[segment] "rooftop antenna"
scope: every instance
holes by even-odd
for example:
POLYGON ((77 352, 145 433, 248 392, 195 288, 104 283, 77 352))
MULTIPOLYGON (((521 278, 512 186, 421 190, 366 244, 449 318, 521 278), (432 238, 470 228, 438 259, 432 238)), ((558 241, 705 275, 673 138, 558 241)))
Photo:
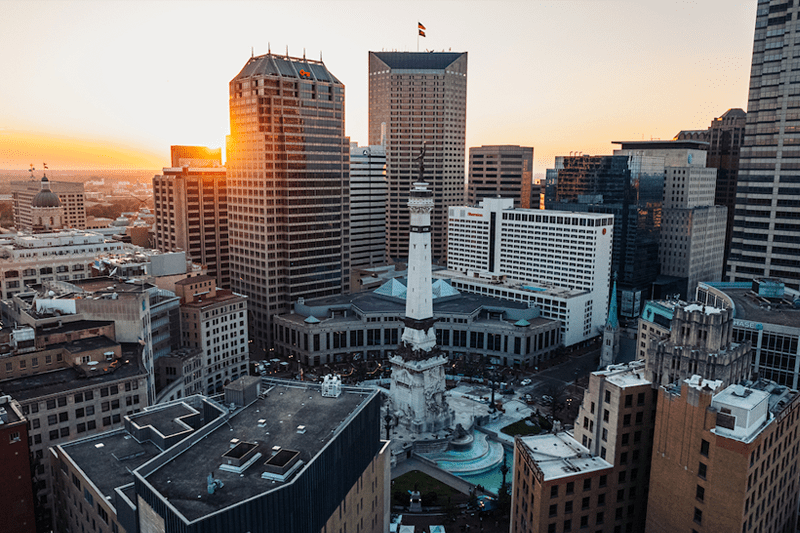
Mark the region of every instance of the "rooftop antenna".
POLYGON ((30 179, 33 180, 35 179, 33 173, 35 170, 34 165, 32 164, 30 164, 29 172, 30 174, 30 179))
POLYGON ((324 61, 323 60, 322 52, 320 49, 320 62, 324 61))
POLYGON ((43 163, 43 177, 46 177, 46 172, 47 168, 48 168, 46 163, 43 163))
POLYGON ((251 46, 251 58, 255 57, 254 56, 254 48, 255 47, 251 46))
POLYGON ((306 50, 304 46, 303 51, 303 59, 305 62, 306 58, 306 50))
POLYGON ((287 59, 289 58, 288 47, 288 43, 286 46, 286 57, 287 59))
POLYGON ((272 43, 268 42, 268 54, 271 54, 271 44, 272 43))

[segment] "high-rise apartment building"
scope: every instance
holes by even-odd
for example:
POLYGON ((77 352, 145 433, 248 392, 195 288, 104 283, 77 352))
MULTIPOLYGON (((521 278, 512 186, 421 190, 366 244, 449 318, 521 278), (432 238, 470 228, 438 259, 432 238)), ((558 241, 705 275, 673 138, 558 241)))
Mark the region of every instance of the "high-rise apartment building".
POLYGON ((386 156, 385 147, 381 145, 360 147, 355 143, 351 143, 350 156, 350 236, 351 255, 350 262, 352 269, 373 267, 385 264, 386 240, 386 208, 387 194, 386 171, 386 156))
POLYGON ((686 140, 685 141, 629 141, 620 143, 622 148, 614 151, 615 155, 636 155, 664 158, 664 192, 659 249, 660 274, 682 279, 678 285, 682 296, 687 297, 693 293, 699 281, 719 281, 722 275, 726 213, 726 208, 714 205, 716 181, 716 169, 706 167, 707 143, 686 140))
POLYGON ((614 214, 613 247, 611 269, 618 274, 620 300, 619 311, 622 317, 638 317, 645 298, 649 295, 650 286, 659 274, 659 254, 664 188, 664 158, 638 154, 629 155, 556 157, 555 172, 548 172, 546 209, 551 210, 614 214))
POLYGON ((35 533, 36 527, 34 505, 34 495, 31 477, 30 451, 28 441, 27 419, 23 414, 19 403, 7 396, 1 396, 0 401, 0 474, 5 482, 0 485, 0 498, 4 503, 4 511, 0 517, 0 529, 8 533, 35 533))
POLYGON ((739 167, 740 151, 744 135, 746 120, 746 114, 742 109, 734 108, 728 110, 719 117, 714 118, 708 130, 708 139, 709 143, 706 166, 717 169, 717 175, 714 204, 718 206, 724 206, 728 209, 723 266, 726 265, 729 258, 734 220, 738 171, 739 167))
POLYGON ((232 290, 249 297, 251 337, 258 352, 272 347, 272 315, 288 312, 291 303, 301 297, 320 297, 349 291, 350 260, 349 225, 349 145, 344 126, 344 85, 319 61, 269 54, 251 58, 229 84, 231 133, 227 149, 228 201, 232 290))
POLYGON ((538 208, 539 191, 537 187, 534 196, 532 192, 533 147, 526 147, 510 145, 471 147, 469 151, 469 168, 466 204, 475 205, 483 198, 500 196, 514 198, 514 208, 538 208))
POLYGON ((382 124, 386 123, 388 131, 386 144, 388 195, 386 228, 387 258, 404 258, 408 252, 408 240, 409 216, 406 205, 412 185, 418 174, 419 158, 425 144, 426 180, 434 194, 435 206, 431 219, 433 261, 444 260, 446 253, 447 210, 449 206, 462 204, 464 199, 464 181, 467 68, 467 53, 433 52, 369 52, 369 144, 376 145, 381 143, 382 124))
MULTIPOLYGON (((61 226, 67 228, 86 229, 86 215, 84 201, 84 184, 79 182, 49 181, 49 190, 56 194, 61 204, 62 211, 61 226)), ((32 200, 42 191, 42 182, 38 180, 31 180, 27 181, 11 181, 11 190, 13 206, 13 219, 16 230, 30 232, 34 230, 34 224, 32 206, 32 200)))
POLYGON ((730 532, 787 532, 796 530, 799 484, 797 476, 799 458, 797 451, 800 397, 796 391, 766 380, 723 386, 720 381, 694 378, 659 390, 653 445, 646 528, 647 533, 663 533, 679 531, 730 532))
POLYGON ((800 249, 797 245, 797 236, 800 231, 800 113, 800 97, 793 89, 795 77, 787 74, 800 67, 800 57, 796 57, 794 36, 800 27, 800 4, 783 0, 759 0, 757 9, 746 126, 740 157, 731 251, 726 272, 728 281, 747 281, 760 277, 779 278, 792 288, 800 288, 800 249))
POLYGON ((172 146, 172 168, 163 168, 162 175, 153 176, 153 189, 155 208, 155 247, 161 251, 185 251, 192 261, 204 265, 210 275, 215 277, 219 286, 226 288, 230 285, 227 186, 226 169, 222 167, 218 149, 214 150, 203 147, 172 146))

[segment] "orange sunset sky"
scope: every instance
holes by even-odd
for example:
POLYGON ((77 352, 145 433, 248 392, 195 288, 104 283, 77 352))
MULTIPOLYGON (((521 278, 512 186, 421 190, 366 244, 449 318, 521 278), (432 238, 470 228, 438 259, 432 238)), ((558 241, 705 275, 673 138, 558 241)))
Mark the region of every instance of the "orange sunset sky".
POLYGON ((346 85, 346 130, 352 141, 366 144, 368 111, 367 53, 371 50, 417 50, 417 20, 427 26, 427 37, 418 39, 420 49, 468 51, 467 147, 485 144, 517 144, 534 146, 535 174, 544 174, 555 156, 577 151, 594 154, 612 153, 611 140, 671 138, 680 130, 707 128, 712 119, 732 107, 746 107, 757 0, 577 0, 377 2, 333 0, 314 2, 306 0, 226 2, 181 0, 100 2, 3 0, 0 15, 0 169, 23 169, 46 162, 51 169, 156 169, 168 165, 170 144, 193 144, 221 147, 228 132, 228 84, 252 54, 281 53, 319 59, 346 85))

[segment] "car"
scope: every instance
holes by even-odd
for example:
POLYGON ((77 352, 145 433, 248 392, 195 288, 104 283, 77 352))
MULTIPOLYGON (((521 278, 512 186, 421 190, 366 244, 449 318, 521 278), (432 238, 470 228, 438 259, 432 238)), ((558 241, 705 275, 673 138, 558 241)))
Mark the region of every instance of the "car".
POLYGON ((541 400, 541 404, 547 406, 551 405, 553 403, 553 399, 552 397, 548 395, 544 395, 541 400))
POLYGON ((506 395, 513 395, 514 393, 514 389, 512 388, 508 388, 501 390, 501 394, 506 395))
POLYGON ((523 379, 520 383, 521 386, 526 386, 531 384, 531 380, 526 378, 527 379, 523 379))

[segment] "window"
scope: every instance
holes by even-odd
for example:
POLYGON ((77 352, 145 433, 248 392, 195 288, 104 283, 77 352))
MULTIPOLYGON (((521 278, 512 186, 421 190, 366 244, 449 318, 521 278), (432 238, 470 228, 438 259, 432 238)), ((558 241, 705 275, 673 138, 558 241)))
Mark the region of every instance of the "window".
POLYGON ((60 429, 60 435, 63 439, 63 437, 67 437, 70 435, 70 431, 69 427, 65 427, 60 429))
POLYGON ((58 407, 63 407, 67 405, 67 400, 66 396, 62 396, 57 399, 58 407))
POLYGON ((558 505, 556 504, 551 504, 549 507, 549 516, 552 517, 556 516, 558 513, 557 509, 558 505))
POLYGON ((95 407, 90 405, 91 406, 87 406, 85 409, 86 416, 91 416, 95 414, 95 407))
POLYGON ((590 497, 584 497, 582 500, 582 510, 588 509, 590 505, 590 497))
POLYGON ((643 422, 643 416, 644 412, 642 410, 641 412, 637 412, 635 418, 635 422, 637 425, 641 425, 643 422))
POLYGON ((701 462, 699 463, 698 472, 698 476, 703 479, 706 479, 707 475, 707 465, 701 462))
POLYGON ((620 463, 623 464, 627 464, 628 460, 628 452, 622 452, 620 455, 620 463))
POLYGON ((697 485, 696 488, 696 499, 701 502, 704 501, 704 487, 697 485))
POLYGON ((110 403, 107 401, 103 402, 102 401, 101 408, 102 412, 106 412, 110 410, 110 403))
POLYGON ((564 533, 567 533, 572 531, 571 523, 571 519, 568 519, 564 521, 564 525, 563 529, 564 533))
POLYGON ((624 433, 622 436, 621 441, 621 445, 623 446, 627 446, 629 443, 630 434, 628 433, 624 433))
POLYGON ((51 409, 55 409, 56 407, 56 400, 53 398, 46 400, 46 405, 48 410, 51 409))
POLYGON ((639 393, 637 396, 637 405, 640 406, 644 405, 645 401, 645 393, 639 393))
POLYGON ((80 408, 75 410, 75 417, 78 418, 83 418, 85 414, 85 410, 84 408, 80 408))
POLYGON ((555 485, 551 486, 551 491, 550 496, 551 498, 555 498, 558 497, 558 485, 555 485))
POLYGON ((605 393, 604 399, 605 403, 610 403, 611 398, 611 394, 610 391, 606 390, 605 393))
POLYGON ((49 426, 56 425, 58 422, 58 418, 56 414, 50 414, 52 415, 48 415, 48 424, 49 426))
POLYGON ((626 407, 631 407, 633 403, 633 395, 631 394, 629 394, 625 396, 625 400, 624 405, 626 407))
POLYGON ((604 512, 600 511, 602 512, 598 512, 596 516, 596 524, 599 525, 604 523, 604 512))
POLYGON ((603 428, 602 431, 601 436, 601 440, 605 442, 607 441, 607 439, 608 433, 606 428, 603 428))
POLYGON ((583 491, 586 491, 591 490, 591 486, 592 482, 591 478, 587 478, 585 479, 584 480, 583 487, 583 491))
POLYGON ((564 513, 567 514, 572 513, 573 509, 573 501, 571 500, 566 502, 565 501, 564 509, 564 513))
POLYGON ((17 442, 21 440, 19 432, 10 432, 9 437, 9 443, 13 443, 17 442))
POLYGON ((68 414, 69 413, 65 411, 60 413, 59 414, 59 422, 65 422, 69 420, 68 414))
POLYGON ((626 477, 627 472, 625 471, 621 471, 619 472, 618 481, 620 483, 624 483, 626 480, 627 475, 626 477))
POLYGON ((587 528, 588 526, 588 515, 584 515, 586 516, 582 516, 580 522, 580 527, 583 528, 587 528))
POLYGON ((608 410, 604 410, 603 415, 603 420, 604 422, 608 422, 609 420, 609 412, 608 410))
POLYGON ((631 414, 625 414, 623 418, 623 426, 627 426, 626 427, 631 425, 631 414))
POLYGON ((605 493, 602 493, 598 495, 597 504, 598 506, 602 506, 605 505, 605 497, 606 497, 605 493))
POLYGON ((607 475, 601 475, 599 479, 599 486, 602 488, 607 486, 607 475))
POLYGON ((566 485, 566 494, 569 495, 573 494, 574 492, 574 482, 568 482, 566 485))
POLYGON ((701 440, 700 454, 706 457, 708 457, 709 453, 709 449, 710 445, 709 442, 704 439, 701 440))
POLYGON ((694 511, 694 516, 693 518, 694 522, 699 523, 697 524, 702 524, 702 510, 695 508, 694 511))

